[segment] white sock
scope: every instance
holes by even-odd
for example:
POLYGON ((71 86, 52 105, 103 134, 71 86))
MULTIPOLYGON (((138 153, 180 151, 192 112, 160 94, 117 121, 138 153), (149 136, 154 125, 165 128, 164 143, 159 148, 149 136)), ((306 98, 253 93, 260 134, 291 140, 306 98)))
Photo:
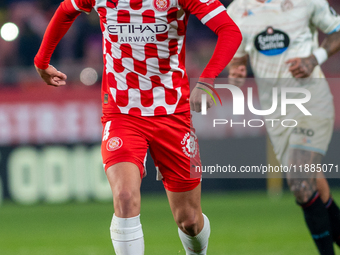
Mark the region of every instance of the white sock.
POLYGON ((186 252, 186 255, 193 255, 197 254, 202 255, 206 255, 208 246, 208 241, 210 234, 210 224, 209 220, 206 215, 203 214, 204 222, 203 228, 199 234, 193 237, 186 234, 178 228, 178 233, 183 245, 186 252))
POLYGON ((111 237, 114 248, 116 255, 144 255, 144 240, 143 235, 142 226, 140 222, 140 215, 130 218, 120 218, 113 215, 110 229, 111 237))

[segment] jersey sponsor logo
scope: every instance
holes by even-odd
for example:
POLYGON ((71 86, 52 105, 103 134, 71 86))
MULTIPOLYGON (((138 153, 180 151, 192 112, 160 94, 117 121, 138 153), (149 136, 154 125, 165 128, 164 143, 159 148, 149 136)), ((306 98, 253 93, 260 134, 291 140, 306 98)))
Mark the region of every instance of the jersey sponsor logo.
POLYGON ((166 33, 169 29, 169 24, 163 23, 156 24, 158 23, 151 24, 146 23, 144 24, 111 24, 107 26, 107 31, 111 34, 118 35, 118 41, 122 43, 148 43, 157 41, 156 36, 158 34, 162 34, 166 33))
POLYGON ((153 0, 153 6, 155 9, 156 10, 160 12, 164 12, 169 10, 170 8, 170 0, 153 0))
POLYGON ((192 131, 189 134, 189 132, 185 134, 181 142, 183 153, 188 157, 193 158, 197 155, 198 151, 198 145, 197 138, 196 134, 192 131))
POLYGON ((288 48, 290 43, 290 39, 288 35, 282 31, 271 28, 273 27, 268 27, 267 29, 256 36, 254 41, 255 47, 259 52, 267 56, 272 56, 279 55, 286 51, 288 48))
POLYGON ((117 137, 113 137, 107 142, 106 147, 108 151, 114 151, 122 147, 123 143, 124 142, 120 139, 122 138, 117 137))

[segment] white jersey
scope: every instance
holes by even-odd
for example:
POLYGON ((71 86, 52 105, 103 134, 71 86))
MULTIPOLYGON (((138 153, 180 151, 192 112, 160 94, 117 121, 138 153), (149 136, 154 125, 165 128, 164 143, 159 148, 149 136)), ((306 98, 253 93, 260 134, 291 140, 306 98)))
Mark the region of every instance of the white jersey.
MULTIPOLYGON (((289 67, 285 62, 291 58, 302 57, 308 57, 314 50, 318 48, 317 29, 319 29, 326 34, 330 34, 340 29, 340 18, 330 6, 326 0, 268 0, 263 3, 253 0, 234 0, 227 9, 228 13, 239 27, 243 36, 243 41, 235 57, 241 57, 248 54, 255 77, 262 78, 292 78, 289 67)), ((316 72, 313 73, 313 77, 317 78, 324 77, 318 67, 316 72)))
MULTIPOLYGON (((266 78, 261 81, 257 81, 259 92, 260 101, 263 109, 269 109, 272 104, 271 97, 268 92, 268 87, 297 87, 302 86, 308 89, 312 93, 312 98, 306 106, 314 116, 320 116, 328 118, 333 118, 333 111, 332 96, 325 80, 315 78, 325 78, 319 66, 315 68, 310 78, 306 80, 298 80, 293 78, 286 61, 293 58, 310 56, 314 50, 318 48, 318 29, 327 34, 340 30, 340 18, 330 6, 326 0, 268 0, 263 3, 256 0, 234 0, 227 9, 227 12, 239 27, 243 36, 243 41, 235 56, 238 57, 249 55, 251 65, 254 74, 256 78, 266 78)), ((296 118, 302 112, 287 109, 288 115, 284 117, 296 118)), ((278 112, 271 117, 280 118, 279 112, 278 112)))

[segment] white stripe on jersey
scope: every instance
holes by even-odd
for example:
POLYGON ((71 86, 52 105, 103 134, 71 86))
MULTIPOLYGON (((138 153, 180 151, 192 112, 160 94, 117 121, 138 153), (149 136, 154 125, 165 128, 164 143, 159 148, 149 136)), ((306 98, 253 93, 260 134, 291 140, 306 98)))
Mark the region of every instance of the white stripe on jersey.
POLYGON ((71 0, 71 2, 73 6, 75 9, 75 10, 86 13, 86 14, 90 14, 90 13, 83 10, 79 8, 75 2, 75 0, 71 0))
POLYGON ((207 22, 211 19, 216 16, 223 11, 227 11, 226 10, 224 6, 219 6, 219 7, 209 13, 202 18, 201 21, 203 24, 207 24, 205 23, 207 22))
POLYGON ((76 5, 75 0, 71 0, 71 2, 73 6, 77 11, 81 11, 79 7, 76 5))

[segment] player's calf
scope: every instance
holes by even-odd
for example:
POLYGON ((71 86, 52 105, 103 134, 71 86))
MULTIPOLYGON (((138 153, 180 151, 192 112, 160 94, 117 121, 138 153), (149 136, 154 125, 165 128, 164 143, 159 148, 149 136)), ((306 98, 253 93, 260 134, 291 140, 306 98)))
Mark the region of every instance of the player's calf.
POLYGON ((127 218, 120 218, 113 215, 110 230, 111 237, 112 241, 115 251, 116 255, 144 255, 144 240, 143 235, 142 226, 140 222, 140 215, 135 217, 127 218))
MULTIPOLYGON (((202 255, 207 255, 208 241, 210 234, 210 223, 208 218, 203 214, 203 219, 204 221, 202 230, 198 233, 197 232, 195 236, 185 234, 181 228, 179 226, 178 230, 179 236, 180 238, 187 255, 193 255, 197 254, 202 255)), ((190 232, 194 230, 192 229, 184 228, 188 232, 190 232)), ((187 225, 187 227, 189 226, 191 225, 187 225)), ((196 226, 195 229, 197 229, 196 226)))
POLYGON ((340 247, 340 211, 337 205, 331 196, 328 201, 325 205, 326 208, 328 213, 330 222, 331 224, 333 241, 340 247))

